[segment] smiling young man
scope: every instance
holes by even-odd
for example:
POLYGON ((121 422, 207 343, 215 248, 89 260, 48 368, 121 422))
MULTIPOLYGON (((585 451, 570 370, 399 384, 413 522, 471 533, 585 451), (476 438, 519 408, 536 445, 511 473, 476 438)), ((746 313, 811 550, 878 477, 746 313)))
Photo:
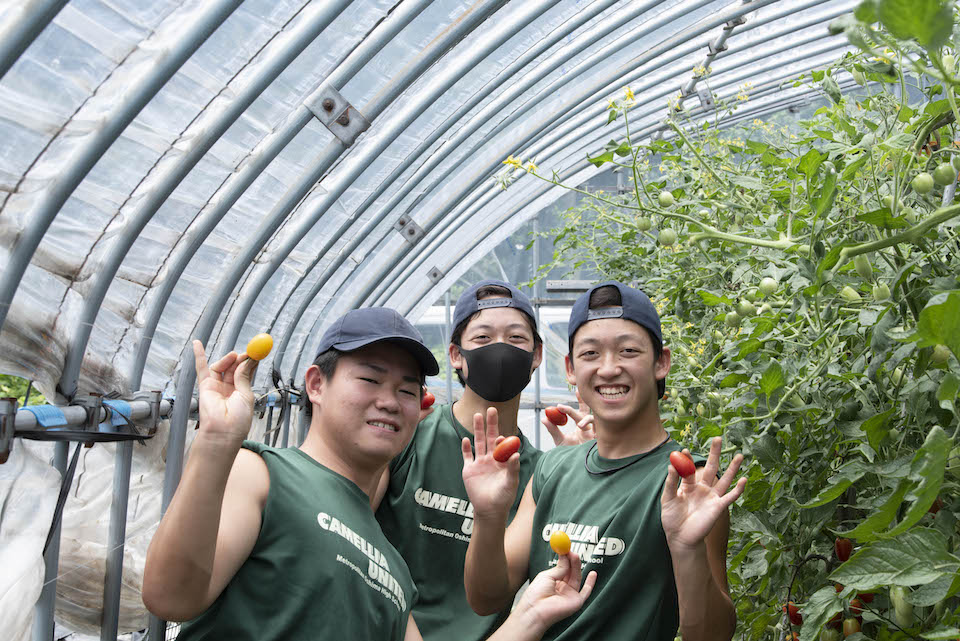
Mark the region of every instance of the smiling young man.
MULTIPOLYGON (((185 622, 178 640, 250 640, 363 639, 420 641, 421 637, 410 612, 418 594, 404 560, 384 536, 370 508, 370 496, 389 461, 406 446, 417 424, 424 374, 437 374, 438 364, 414 327, 392 309, 366 308, 349 312, 324 333, 315 363, 306 371, 305 388, 312 407, 310 430, 300 449, 273 449, 245 439, 251 425, 254 401, 251 385, 256 363, 234 352, 208 367, 201 343, 193 342, 200 393, 200 424, 180 485, 149 547, 142 596, 149 610, 164 619, 185 622)), ((574 554, 556 568, 537 577, 532 590, 492 639, 535 641, 550 624, 578 608, 589 595, 596 575, 588 575, 581 588, 581 566, 574 554)))
MULTIPOLYGON (((521 395, 542 358, 542 344, 529 298, 505 281, 487 280, 472 285, 457 300, 453 321, 454 330, 447 350, 450 361, 464 387, 463 396, 451 405, 439 406, 421 422, 410 445, 391 463, 381 491, 386 493, 376 513, 386 535, 405 558, 420 592, 413 614, 425 639, 471 641, 486 638, 510 612, 506 609, 481 618, 467 604, 463 582, 464 558, 473 528, 473 510, 462 481, 460 457, 461 441, 473 442, 474 415, 495 407, 506 435, 517 435, 521 440, 518 468, 524 483, 529 479, 540 453, 516 427, 521 395)), ((518 492, 511 501, 507 516, 513 515, 521 499, 518 492)), ((571 411, 571 415, 579 419, 579 413, 571 411)))
MULTIPOLYGON (((579 612, 551 627, 543 638, 564 640, 601 638, 613 640, 643 638, 657 641, 673 639, 679 630, 684 641, 728 641, 734 633, 735 611, 727 591, 725 556, 729 523, 728 506, 742 494, 745 478, 729 489, 743 458, 738 454, 719 479, 720 438, 714 440, 705 466, 683 481, 668 460, 670 453, 681 449, 661 426, 658 403, 670 365, 670 351, 663 346, 659 316, 645 293, 613 281, 594 286, 577 300, 570 314, 567 374, 593 412, 597 441, 552 450, 541 456, 514 518, 507 528, 508 508, 519 487, 516 463, 498 463, 488 453, 472 455, 465 442, 463 479, 474 508, 474 528, 466 559, 465 582, 469 603, 480 613, 495 612, 505 606, 525 579, 558 562, 548 543, 555 530, 568 534, 586 569, 598 571, 596 594, 579 612)), ((476 425, 477 438, 495 444, 499 420, 493 410, 476 425)))

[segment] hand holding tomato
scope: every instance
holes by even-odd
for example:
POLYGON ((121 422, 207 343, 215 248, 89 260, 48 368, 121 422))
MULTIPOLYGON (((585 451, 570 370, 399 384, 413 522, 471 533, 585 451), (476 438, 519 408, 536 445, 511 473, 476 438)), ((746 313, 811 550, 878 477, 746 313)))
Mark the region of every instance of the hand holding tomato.
POLYGON ((478 413, 474 415, 474 444, 472 448, 468 438, 464 438, 462 442, 463 467, 462 476, 468 496, 474 507, 475 518, 483 518, 489 516, 505 518, 515 499, 519 481, 519 456, 513 451, 504 463, 494 459, 494 453, 500 443, 506 440, 499 436, 498 414, 496 408, 487 408, 486 421, 483 414, 478 413))
POLYGON ((701 474, 688 476, 681 481, 678 472, 673 465, 669 465, 661 499, 661 522, 672 554, 693 549, 700 545, 721 516, 742 493, 746 484, 746 479, 742 478, 730 489, 743 458, 741 454, 735 455, 730 465, 721 477, 717 478, 722 440, 719 436, 712 441, 707 462, 701 474))
POLYGON ((208 435, 235 440, 237 445, 248 435, 252 422, 254 402, 254 395, 251 388, 252 379, 257 362, 231 351, 213 365, 208 365, 203 345, 198 340, 194 340, 193 344, 199 391, 199 427, 201 434, 208 435))
POLYGON ((577 390, 576 394, 579 409, 575 409, 567 405, 559 404, 554 408, 547 408, 545 415, 541 422, 553 439, 556 446, 571 445, 578 445, 596 438, 594 418, 590 411, 590 408, 586 405, 577 390), (566 423, 566 417, 572 418, 576 423, 577 429, 565 433, 557 427, 566 423), (562 419, 555 414, 551 417, 551 409, 564 415, 562 419))
POLYGON ((579 557, 574 553, 559 556, 557 565, 538 574, 523 593, 513 612, 520 616, 528 615, 535 621, 542 625, 544 630, 556 622, 568 617, 578 610, 589 597, 596 582, 597 574, 594 570, 589 572, 581 587, 581 563, 579 557))

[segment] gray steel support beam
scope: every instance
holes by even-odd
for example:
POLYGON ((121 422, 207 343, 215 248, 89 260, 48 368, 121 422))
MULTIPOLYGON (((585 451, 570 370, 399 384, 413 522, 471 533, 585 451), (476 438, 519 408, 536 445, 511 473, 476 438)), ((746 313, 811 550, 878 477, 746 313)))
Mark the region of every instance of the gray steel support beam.
POLYGON ((0 32, 0 80, 4 77, 6 73, 30 45, 68 2, 68 0, 21 0, 18 7, 12 9, 19 12, 18 17, 11 17, 6 20, 4 28, 0 32))
MULTIPOLYGON (((178 254, 169 270, 149 311, 130 376, 131 387, 135 389, 139 387, 144 367, 159 320, 180 276, 196 252, 223 217, 244 192, 283 149, 314 117, 311 111, 301 104, 280 129, 266 138, 250 156, 250 162, 229 180, 222 194, 217 196, 217 204, 207 212, 195 230, 190 233, 190 240, 178 254)), ((430 0, 405 1, 385 19, 379 23, 367 37, 325 81, 339 88, 355 74, 395 36, 429 5, 430 0)))
POLYGON ((155 65, 127 89, 125 102, 99 124, 97 131, 79 145, 72 155, 68 168, 51 182, 40 202, 27 218, 29 222, 14 246, 0 282, 0 327, 2 327, 22 278, 37 248, 50 225, 63 205, 97 162, 124 130, 164 85, 206 40, 230 15, 243 0, 210 0, 196 18, 187 23, 181 38, 164 49, 164 55, 157 58, 155 65))
MULTIPOLYGON (((44 581, 40 597, 34 608, 35 614, 32 635, 33 641, 53 641, 54 627, 54 616, 58 570, 61 527, 59 522, 54 530, 49 546, 44 554, 45 569, 44 574, 44 581)), ((59 471, 62 480, 67 468, 67 463, 69 443, 64 441, 55 443, 53 466, 59 471)))
MULTIPOLYGON (((227 346, 235 344, 243 324, 257 296, 281 264, 328 209, 378 156, 430 106, 476 65, 524 27, 555 5, 555 0, 527 0, 509 23, 505 21, 485 31, 467 51, 435 69, 429 85, 422 88, 419 94, 411 96, 410 100, 394 118, 379 124, 377 145, 370 145, 350 156, 343 162, 337 175, 329 177, 328 191, 312 205, 312 209, 279 248, 273 250, 271 260, 251 277, 252 281, 245 286, 246 293, 237 299, 222 332, 220 343, 227 346)), ((325 255, 352 223, 352 218, 342 221, 337 228, 329 231, 322 246, 310 250, 321 256, 325 255)), ((333 262, 342 262, 350 254, 342 250, 333 262)), ((358 238, 361 234, 355 234, 354 243, 361 242, 358 238)), ((367 118, 373 120, 375 113, 367 118)))
POLYGON ((187 149, 178 149, 179 158, 158 179, 134 212, 127 219, 126 224, 115 240, 102 264, 97 269, 92 289, 85 297, 80 319, 76 326, 63 367, 58 388, 67 399, 72 399, 77 390, 77 382, 84 354, 101 305, 122 262, 143 229, 178 185, 227 130, 297 56, 350 4, 350 0, 324 2, 318 10, 300 20, 284 38, 284 44, 258 64, 259 69, 242 88, 234 88, 234 96, 215 117, 204 114, 207 118, 195 136, 188 136, 187 149))
POLYGON ((130 478, 132 463, 133 441, 116 442, 116 450, 113 489, 114 494, 111 504, 103 601, 103 608, 100 637, 101 641, 116 641, 118 631, 123 560, 130 478))

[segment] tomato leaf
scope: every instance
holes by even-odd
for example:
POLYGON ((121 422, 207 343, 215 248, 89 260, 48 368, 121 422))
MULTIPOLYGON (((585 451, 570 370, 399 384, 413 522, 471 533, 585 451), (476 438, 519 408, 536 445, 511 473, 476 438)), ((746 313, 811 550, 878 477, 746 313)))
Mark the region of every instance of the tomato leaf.
POLYGON ((806 175, 809 180, 814 176, 823 160, 823 157, 820 152, 815 149, 810 149, 800 160, 797 167, 799 171, 806 175))
POLYGON ((953 24, 953 14, 948 3, 938 0, 879 0, 877 14, 879 21, 895 37, 904 40, 915 40, 929 50, 936 50, 945 43, 951 33, 953 24))
POLYGON ((778 362, 772 362, 767 368, 762 375, 759 382, 761 391, 768 396, 785 384, 785 379, 783 371, 778 362))
POLYGON ((803 623, 799 634, 801 639, 815 639, 819 638, 820 631, 825 625, 837 612, 841 612, 845 606, 845 602, 835 590, 833 586, 826 586, 813 593, 802 608, 803 623))
POLYGON ((956 578, 948 575, 943 575, 935 580, 912 591, 907 597, 907 601, 914 605, 922 607, 926 607, 934 605, 950 595, 950 589, 956 578))
POLYGON ((890 409, 885 412, 876 415, 866 420, 861 424, 860 429, 867 435, 869 444, 874 450, 878 449, 880 444, 889 431, 888 426, 889 417, 893 414, 894 409, 890 409))
POLYGON ((895 491, 890 494, 878 510, 865 519, 852 530, 835 532, 840 536, 865 541, 872 541, 878 538, 878 530, 886 527, 894 518, 908 490, 908 485, 907 481, 901 481, 895 491))
POLYGON ((928 632, 924 632, 919 635, 923 638, 932 641, 941 641, 960 637, 960 629, 953 627, 940 626, 928 632))
POLYGON ((926 515, 929 508, 937 498, 941 487, 947 458, 953 443, 940 426, 934 426, 928 434, 923 445, 917 452, 911 464, 910 481, 913 487, 905 498, 912 503, 900 523, 890 530, 882 533, 884 537, 896 536, 904 532, 926 515))
POLYGON ((956 414, 957 410, 955 404, 955 400, 960 390, 960 379, 950 371, 944 377, 941 382, 937 392, 937 399, 941 408, 952 411, 956 414))
POLYGON ((884 208, 862 213, 856 215, 856 219, 862 222, 868 223, 880 228, 887 229, 905 228, 909 224, 901 217, 894 217, 888 208, 884 208))
POLYGON ((818 507, 831 502, 843 494, 846 490, 850 486, 865 475, 867 471, 866 465, 861 460, 854 460, 840 468, 834 476, 829 479, 827 487, 823 488, 815 498, 808 502, 803 504, 798 505, 802 508, 809 508, 818 507))
POLYGON ((830 580, 838 582, 848 588, 866 590, 885 585, 911 586, 928 584, 944 575, 954 575, 960 568, 960 559, 947 551, 945 536, 935 529, 918 528, 893 539, 878 541, 859 551, 845 563, 829 575, 830 580))
POLYGON ((960 360, 960 291, 954 291, 937 294, 931 298, 920 314, 916 332, 911 338, 920 341, 919 347, 926 347, 941 344, 948 346, 955 356, 960 360))
POLYGON ((744 374, 735 373, 727 375, 720 383, 720 388, 733 388, 749 381, 750 377, 744 374))
POLYGON ((732 305, 734 301, 726 296, 719 296, 711 292, 702 289, 697 291, 698 296, 699 295, 706 305, 710 306, 727 305, 732 305))
POLYGON ((586 159, 597 167, 601 166, 606 162, 611 162, 614 158, 614 151, 608 151, 594 158, 589 157, 586 159))

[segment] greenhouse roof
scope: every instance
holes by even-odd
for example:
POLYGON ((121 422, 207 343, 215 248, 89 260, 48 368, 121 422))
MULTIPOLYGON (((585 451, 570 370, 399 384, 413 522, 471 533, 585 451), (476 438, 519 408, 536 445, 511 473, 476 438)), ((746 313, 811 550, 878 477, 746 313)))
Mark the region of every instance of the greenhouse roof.
POLYGON ((221 354, 263 330, 278 338, 274 365, 285 379, 293 377, 329 319, 352 307, 387 304, 415 319, 480 258, 566 191, 502 163, 508 156, 577 185, 603 171, 586 160, 608 141, 624 138, 626 119, 607 120, 610 100, 631 101, 627 116, 634 141, 664 134, 667 113, 681 105, 691 120, 717 117, 717 103, 740 103, 730 121, 756 118, 810 100, 812 89, 792 82, 802 73, 826 65, 851 47, 845 36, 830 34, 826 25, 854 8, 854 1, 692 0, 617 2, 613 0, 438 1, 168 0, 40 0, 8 4, 0 17, 0 158, 2 246, 0 253, 1 369, 39 382, 70 400, 78 390, 123 393, 146 388, 171 390, 182 350, 194 336, 221 354), (495 177, 513 171, 515 181, 504 191, 495 177))

